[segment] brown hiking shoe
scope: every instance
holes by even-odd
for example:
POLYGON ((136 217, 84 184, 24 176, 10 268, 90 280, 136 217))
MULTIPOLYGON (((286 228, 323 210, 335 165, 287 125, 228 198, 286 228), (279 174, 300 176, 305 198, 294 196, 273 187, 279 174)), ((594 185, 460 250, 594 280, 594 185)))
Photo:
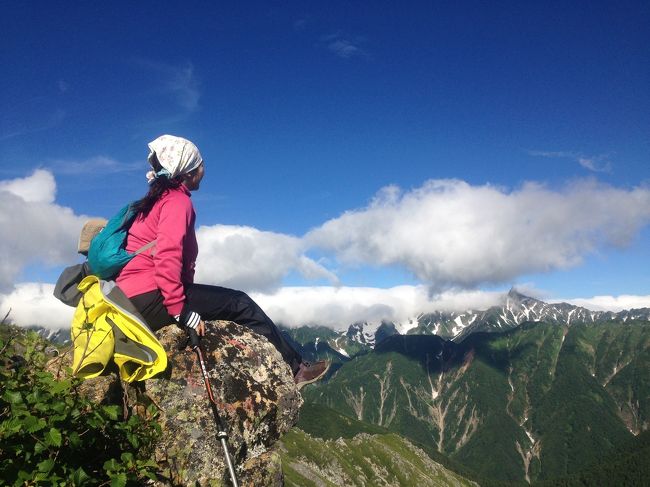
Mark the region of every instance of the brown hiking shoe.
POLYGON ((308 362, 301 362, 299 371, 294 375, 294 381, 299 391, 304 386, 320 379, 326 374, 331 364, 329 361, 319 361, 314 363, 308 362))

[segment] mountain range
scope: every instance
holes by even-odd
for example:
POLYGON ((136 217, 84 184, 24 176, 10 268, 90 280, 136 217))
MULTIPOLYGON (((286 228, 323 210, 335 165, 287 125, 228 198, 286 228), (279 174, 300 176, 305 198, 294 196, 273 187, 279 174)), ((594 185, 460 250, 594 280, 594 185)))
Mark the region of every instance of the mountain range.
POLYGON ((373 350, 356 356, 342 364, 326 383, 309 387, 303 394, 306 401, 324 405, 341 413, 399 434, 433 454, 442 454, 470 469, 482 478, 504 481, 542 481, 573 474, 597 461, 601 455, 612 453, 648 428, 650 421, 650 321, 614 322, 565 325, 528 322, 508 331, 499 333, 475 332, 459 343, 432 335, 393 335, 378 343, 373 350))
POLYGON ((650 321, 650 308, 634 309, 617 312, 603 311, 595 311, 565 303, 551 304, 524 295, 512 288, 499 306, 493 306, 486 310, 467 310, 463 312, 436 311, 431 313, 424 313, 400 323, 384 320, 380 322, 359 322, 349 325, 347 329, 337 331, 321 326, 311 327, 307 326, 291 329, 281 327, 304 354, 311 359, 328 357, 338 362, 343 362, 363 351, 370 351, 383 340, 392 335, 434 335, 460 343, 472 334, 479 332, 503 332, 516 328, 526 322, 542 322, 555 325, 570 326, 580 324, 594 324, 614 321, 624 323, 636 321, 650 321))
MULTIPOLYGON (((519 485, 523 484, 574 485, 557 479, 578 478, 585 469, 594 469, 640 438, 647 438, 650 422, 650 309, 629 310, 616 313, 594 311, 564 303, 551 305, 511 290, 502 304, 483 311, 425 313, 407 323, 355 323, 342 332, 322 327, 301 327, 284 332, 309 360, 327 358, 335 363, 326 382, 310 386, 302 393, 307 403, 329 408, 342 415, 402 436, 438 461, 442 457, 469 470, 468 477, 484 485, 519 485)), ((638 473, 639 459, 622 469, 638 473)), ((303 422, 302 428, 312 434, 316 426, 303 422)), ((323 416, 314 421, 324 422, 323 416)))

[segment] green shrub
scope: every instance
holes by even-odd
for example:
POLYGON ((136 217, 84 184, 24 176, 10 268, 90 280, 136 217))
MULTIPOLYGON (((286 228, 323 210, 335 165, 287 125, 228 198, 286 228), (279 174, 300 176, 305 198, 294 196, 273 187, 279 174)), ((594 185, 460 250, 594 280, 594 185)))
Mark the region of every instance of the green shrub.
POLYGON ((150 458, 154 443, 160 432, 160 426, 155 422, 156 410, 152 407, 148 412, 146 420, 134 414, 125 421, 118 406, 95 404, 79 393, 80 379, 57 380, 44 368, 47 357, 44 352, 46 344, 33 333, 25 334, 14 328, 4 329, 0 339, 0 477, 6 485, 20 486, 25 485, 76 486, 107 485, 115 487, 144 482, 147 478, 156 479, 157 466, 150 458))

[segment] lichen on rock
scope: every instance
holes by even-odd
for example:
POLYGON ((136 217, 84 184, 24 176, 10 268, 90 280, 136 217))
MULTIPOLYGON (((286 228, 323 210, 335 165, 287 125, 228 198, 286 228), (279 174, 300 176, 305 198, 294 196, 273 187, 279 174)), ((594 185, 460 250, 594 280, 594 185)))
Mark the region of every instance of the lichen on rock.
MULTIPOLYGON (((208 373, 219 411, 229 428, 228 439, 231 454, 237 466, 241 485, 281 485, 281 469, 278 476, 279 456, 271 454, 276 441, 296 423, 302 399, 295 386, 291 372, 275 348, 264 338, 232 322, 207 322, 207 332, 201 343, 208 373), (264 471, 279 479, 264 480, 259 477, 264 471), (272 463, 263 468, 259 463, 264 459, 272 463)), ((185 333, 176 327, 169 326, 158 332, 158 338, 168 352, 170 365, 164 374, 145 382, 146 395, 162 409, 160 420, 163 436, 156 451, 157 460, 169 472, 171 481, 183 483, 197 482, 201 485, 209 485, 210 480, 227 479, 222 447, 217 437, 217 425, 208 400, 196 354, 188 348, 178 351, 179 345, 185 342, 185 333)))
MULTIPOLYGON (((295 425, 303 401, 294 383, 291 371, 275 347, 264 338, 233 322, 206 322, 207 333, 200 343, 218 411, 228 427, 228 444, 241 486, 283 486, 281 463, 276 444, 280 437, 295 425)), ((196 353, 187 346, 186 332, 175 326, 168 326, 155 333, 168 354, 168 366, 165 372, 142 383, 121 384, 116 372, 84 381, 83 389, 95 402, 120 404, 132 413, 145 414, 146 404, 153 403, 158 407, 162 434, 156 447, 155 456, 163 479, 157 485, 195 485, 200 486, 231 485, 220 441, 217 437, 218 426, 212 411, 196 353)), ((57 369, 62 370, 58 359, 57 369)))

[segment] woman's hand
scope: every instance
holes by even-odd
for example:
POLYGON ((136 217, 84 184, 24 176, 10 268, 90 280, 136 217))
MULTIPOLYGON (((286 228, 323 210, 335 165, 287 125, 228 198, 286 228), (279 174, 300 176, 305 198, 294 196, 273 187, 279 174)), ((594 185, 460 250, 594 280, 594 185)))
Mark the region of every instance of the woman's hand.
POLYGON ((205 336, 206 331, 205 328, 205 322, 202 320, 201 320, 196 328, 197 334, 200 336, 205 336))

